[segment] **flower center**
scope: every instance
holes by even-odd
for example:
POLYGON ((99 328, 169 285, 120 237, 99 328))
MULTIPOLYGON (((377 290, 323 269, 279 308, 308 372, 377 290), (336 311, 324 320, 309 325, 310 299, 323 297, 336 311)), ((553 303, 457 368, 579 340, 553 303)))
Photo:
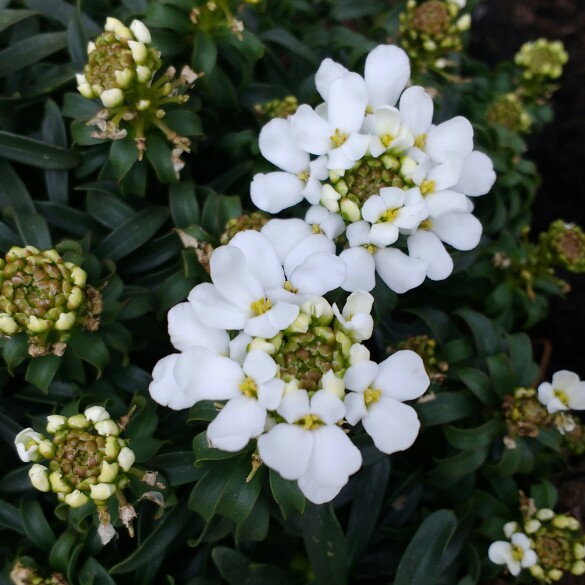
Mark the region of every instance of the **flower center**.
POLYGON ((369 388, 364 391, 364 401, 367 406, 374 404, 380 400, 381 394, 381 390, 369 388))
POLYGON ((568 407, 569 405, 569 399, 566 393, 562 390, 554 389, 554 394, 564 405, 568 407))
POLYGON ((423 150, 426 144, 427 134, 423 133, 416 138, 415 141, 414 145, 418 148, 423 150))
POLYGON ((303 171, 299 173, 298 172, 297 176, 299 179, 305 182, 307 182, 310 176, 308 171, 303 171))
POLYGON ((395 138, 395 137, 389 134, 383 135, 380 139, 383 145, 387 148, 389 147, 389 146, 395 138))
POLYGON ((420 190, 422 195, 428 195, 434 192, 435 188, 435 181, 431 180, 426 180, 421 183, 420 190))
POLYGON ((431 230, 433 226, 432 221, 431 219, 425 219, 419 224, 418 229, 430 231, 431 230))
POLYGON ((521 546, 517 545, 512 545, 512 555, 515 560, 520 561, 523 559, 524 555, 524 550, 521 546))
POLYGON ((61 471, 64 477, 75 489, 84 479, 89 483, 97 483, 97 479, 101 472, 101 464, 105 454, 106 438, 86 431, 71 430, 63 436, 58 435, 55 439, 57 446, 55 457, 51 462, 50 467, 52 471, 61 471))
POLYGON ((301 426, 306 430, 314 430, 323 425, 325 423, 316 415, 308 414, 294 423, 301 426))
POLYGON ((330 138, 332 142, 336 147, 340 147, 341 146, 345 143, 349 136, 345 133, 340 132, 340 130, 336 128, 334 133, 330 138))
POLYGON ((377 223, 385 222, 390 223, 392 223, 398 216, 399 212, 401 208, 397 208, 393 209, 389 209, 385 212, 384 212, 380 218, 377 223))
POLYGON ((239 387, 243 395, 250 398, 257 398, 258 394, 258 389, 257 385, 253 379, 246 377, 244 381, 239 385, 239 387))
MULTIPOLYGON (((292 293, 296 294, 298 293, 298 289, 293 286, 291 282, 287 280, 284 284, 284 289, 292 293)), ((320 230, 319 232, 315 232, 315 226, 313 226, 313 231, 316 233, 320 233, 320 230)))
POLYGON ((264 297, 260 299, 251 303, 250 308, 253 313, 258 316, 264 314, 272 308, 272 304, 270 300, 264 297))

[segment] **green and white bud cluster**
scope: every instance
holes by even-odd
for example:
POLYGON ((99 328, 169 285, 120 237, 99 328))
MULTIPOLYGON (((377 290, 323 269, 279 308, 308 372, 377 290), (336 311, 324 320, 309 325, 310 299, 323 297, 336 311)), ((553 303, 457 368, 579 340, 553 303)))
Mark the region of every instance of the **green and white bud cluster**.
POLYGON ((532 124, 532 119, 529 113, 525 109, 521 100, 516 93, 512 92, 503 95, 496 99, 488 108, 486 115, 486 120, 489 125, 500 125, 515 133, 525 133, 529 132, 532 124))
POLYGON ((502 407, 503 416, 507 426, 508 436, 512 439, 519 436, 530 437, 537 437, 542 429, 554 427, 554 416, 550 414, 546 408, 538 399, 537 393, 534 388, 517 388, 512 395, 506 395, 503 400, 502 407))
POLYGON ((547 231, 540 234, 538 245, 540 254, 550 265, 559 266, 573 273, 581 273, 585 272, 585 234, 579 226, 573 223, 567 223, 560 219, 553 222, 549 227, 547 231))
POLYGON ((445 58, 449 53, 460 52, 463 48, 461 37, 462 32, 469 30, 471 23, 471 17, 469 13, 461 14, 461 10, 465 7, 465 1, 456 2, 451 0, 409 0, 406 4, 406 11, 399 15, 400 24, 399 28, 400 40, 401 45, 418 67, 444 69, 450 62, 445 58))
POLYGON ((297 110, 299 106, 298 99, 294 95, 289 95, 282 99, 277 99, 271 100, 262 104, 257 104, 254 109, 258 115, 272 119, 277 118, 281 118, 285 119, 294 114, 297 110))
POLYGON ((134 463, 135 457, 126 440, 119 437, 120 428, 102 406, 92 406, 83 413, 68 417, 60 415, 51 415, 47 417, 47 432, 52 436, 48 438, 30 428, 22 430, 15 438, 16 448, 22 460, 38 462, 44 459, 49 461, 48 467, 39 463, 34 463, 29 471, 30 480, 34 487, 40 491, 56 493, 60 501, 64 502, 73 508, 77 508, 93 500, 99 508, 105 506, 105 502, 119 490, 124 489, 128 483, 127 473, 134 463))
POLYGON ((109 17, 106 21, 104 32, 94 41, 88 44, 88 61, 83 73, 77 75, 78 91, 88 99, 100 99, 105 109, 87 123, 99 127, 92 135, 98 138, 115 140, 124 138, 131 129, 141 160, 146 149, 146 131, 156 127, 174 147, 172 156, 173 164, 178 172, 183 166, 179 158, 183 152, 189 152, 190 140, 168 127, 162 120, 166 114, 166 105, 185 103, 190 98, 184 92, 200 77, 186 65, 177 78, 175 68, 170 68, 155 80, 155 76, 162 66, 159 50, 153 47, 149 30, 140 20, 134 20, 128 28, 118 19, 109 17))
POLYGON ((54 572, 47 576, 41 576, 40 572, 35 568, 27 566, 20 561, 16 561, 10 573, 11 582, 15 585, 68 585, 68 582, 61 573, 54 572))
POLYGON ((515 63, 523 68, 523 77, 528 80, 535 79, 557 79, 562 75, 563 67, 568 62, 568 55, 564 48, 563 43, 559 41, 549 41, 543 38, 536 40, 537 41, 524 43, 514 58, 515 63))
POLYGON ((29 353, 33 356, 44 355, 48 353, 62 355, 70 336, 71 330, 76 327, 83 327, 92 331, 97 329, 102 308, 100 293, 86 284, 87 274, 83 269, 73 263, 64 261, 56 250, 40 251, 31 245, 23 248, 14 246, 0 262, 0 334, 10 336, 23 331, 29 336, 29 353))
POLYGON ((224 245, 228 244, 237 233, 247 230, 261 231, 262 227, 267 223, 270 218, 267 214, 260 211, 255 211, 255 212, 243 214, 235 218, 228 220, 220 237, 220 243, 224 245))

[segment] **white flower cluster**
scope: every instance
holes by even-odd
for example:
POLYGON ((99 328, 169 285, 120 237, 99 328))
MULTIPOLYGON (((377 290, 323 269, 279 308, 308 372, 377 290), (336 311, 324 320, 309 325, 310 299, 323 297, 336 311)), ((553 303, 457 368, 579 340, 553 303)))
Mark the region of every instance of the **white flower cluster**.
POLYGON ((552 413, 566 411, 570 409, 575 410, 585 410, 585 381, 581 381, 578 375, 568 370, 563 370, 553 373, 552 382, 542 382, 538 387, 538 400, 547 407, 548 412, 552 413))
POLYGON ((410 65, 406 52, 394 46, 382 45, 371 51, 366 60, 364 78, 330 59, 324 60, 316 74, 316 87, 324 102, 315 109, 305 104, 287 119, 272 119, 261 131, 259 143, 263 156, 282 170, 255 176, 251 186, 252 202, 262 210, 275 214, 306 199, 312 206, 305 219, 312 223, 327 223, 328 236, 334 238, 345 232, 347 242, 339 257, 348 266, 347 277, 341 285, 345 291, 372 290, 376 272, 393 291, 401 293, 421 285, 425 278, 444 280, 453 271, 453 261, 444 244, 459 250, 470 250, 477 246, 482 233, 482 225, 472 214, 473 204, 469 198, 486 194, 496 179, 489 156, 473 149, 473 130, 467 118, 457 117, 433 126, 433 100, 421 86, 405 88, 410 76, 410 65))
POLYGON ((303 220, 272 220, 259 232, 247 230, 236 235, 229 244, 216 249, 210 258, 211 282, 197 285, 191 292, 187 302, 175 306, 168 315, 169 333, 174 347, 181 352, 164 357, 154 368, 150 392, 155 401, 174 409, 186 409, 203 400, 226 401, 206 430, 210 446, 233 453, 246 447, 250 440, 257 440, 258 453, 263 463, 290 480, 295 480, 307 498, 316 504, 332 500, 362 464, 361 453, 344 430, 361 422, 379 450, 387 454, 406 449, 415 441, 420 425, 415 410, 402 402, 420 397, 430 384, 421 358, 412 351, 399 351, 379 364, 370 360, 370 353, 362 343, 372 335, 373 320, 370 314, 374 298, 367 292, 359 290, 350 295, 342 309, 330 304, 322 295, 338 287, 346 278, 346 264, 335 255, 335 244, 323 233, 315 233, 303 220))
POLYGON ((529 537, 525 534, 519 531, 519 525, 515 522, 510 522, 504 525, 504 532, 509 541, 497 541, 491 544, 488 550, 488 557, 492 563, 502 565, 506 565, 510 573, 514 576, 518 576, 523 568, 529 568, 536 565, 538 561, 538 555, 532 547, 532 543, 529 537))

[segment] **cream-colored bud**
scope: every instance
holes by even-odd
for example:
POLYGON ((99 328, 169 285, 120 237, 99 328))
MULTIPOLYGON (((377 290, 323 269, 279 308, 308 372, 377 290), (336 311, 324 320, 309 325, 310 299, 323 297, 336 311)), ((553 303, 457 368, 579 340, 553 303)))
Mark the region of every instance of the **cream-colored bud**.
POLYGON ((94 485, 90 485, 90 495, 91 499, 100 501, 104 501, 114 494, 116 490, 116 486, 108 483, 99 483, 94 485))
POLYGON ((304 313, 300 313, 295 320, 286 330, 289 333, 307 333, 311 320, 310 316, 304 313))
POLYGON ((107 436, 106 441, 105 452, 107 457, 111 459, 116 459, 120 451, 120 445, 118 439, 114 436, 107 436))
POLYGON ((146 61, 148 56, 148 52, 146 47, 144 43, 136 41, 128 41, 128 45, 131 51, 134 62, 138 65, 142 64, 146 61))
POLYGON ((444 69, 446 68, 448 64, 447 60, 443 58, 440 58, 436 60, 434 64, 436 68, 440 69, 444 69))
POLYGON ((370 352, 364 345, 359 343, 356 343, 351 346, 349 354, 350 360, 350 364, 353 365, 363 361, 369 361, 370 357, 370 352))
POLYGON ((576 518, 572 517, 568 517, 567 520, 567 528, 572 531, 578 531, 580 528, 580 523, 576 518))
POLYGON ((149 109, 151 105, 151 101, 150 100, 142 99, 137 102, 135 107, 137 111, 145 111, 149 109))
POLYGON ((299 390, 299 384, 298 380, 294 379, 284 385, 283 393, 283 397, 299 390))
POLYGON ((94 423, 110 419, 110 415, 107 410, 103 406, 95 405, 87 408, 84 412, 85 417, 90 421, 94 423))
POLYGON ((428 40, 423 43, 423 47, 427 52, 431 52, 435 50, 436 50, 437 46, 435 42, 431 40, 428 40))
POLYGON ((275 353, 276 349, 273 344, 263 339, 259 338, 254 338, 250 343, 248 347, 248 352, 251 352, 253 350, 260 350, 265 352, 271 355, 275 353))
POLYGON ((134 453, 129 447, 123 446, 118 456, 118 461, 121 468, 126 472, 131 468, 134 463, 136 458, 134 453))
POLYGON ((50 321, 43 319, 38 319, 35 315, 31 315, 29 318, 28 330, 34 333, 44 333, 49 329, 51 325, 50 321))
POLYGON ((70 428, 79 429, 87 429, 90 425, 90 423, 86 417, 82 414, 77 414, 68 418, 67 423, 70 428))
POLYGON ((107 419, 109 420, 100 421, 94 424, 94 427, 99 434, 103 436, 119 436, 120 430, 116 423, 111 419, 107 419))
POLYGON ((98 84, 95 84, 91 85, 92 95, 99 98, 104 91, 104 88, 100 85, 98 84))
POLYGON ((356 222, 361 220, 361 213, 358 205, 354 202, 348 199, 342 199, 340 205, 340 209, 342 217, 346 220, 352 222, 356 222))
POLYGON ((517 532, 519 532, 520 528, 518 523, 514 521, 513 521, 506 523, 503 528, 503 531, 505 535, 509 540, 513 534, 517 532))
POLYGON ((7 315, 2 315, 0 318, 0 332, 6 335, 11 335, 15 333, 19 330, 19 327, 15 320, 11 316, 7 315))
POLYGON ((62 477, 62 473, 56 471, 49 474, 49 481, 53 492, 62 493, 70 493, 72 490, 71 486, 65 482, 62 477))
POLYGON ((341 197, 339 193, 330 185, 327 184, 322 187, 321 199, 320 202, 325 208, 334 213, 339 212, 339 201, 341 197))
POLYGON ((71 290, 67 300, 67 307, 69 310, 73 310, 77 308, 82 304, 83 300, 83 293, 80 287, 74 286, 71 290))
POLYGON ((94 50, 95 52, 96 47, 95 43, 93 41, 89 41, 91 42, 88 42, 86 50, 87 51, 87 55, 90 55, 94 50))
POLYGON ((39 444, 38 448, 40 453, 43 457, 47 459, 51 459, 55 456, 56 448, 54 444, 47 439, 43 439, 39 444))
POLYGON ((545 574, 543 568, 539 565, 536 564, 529 567, 529 569, 528 569, 532 576, 539 580, 539 581, 543 581, 545 578, 545 574))
POLYGON ((334 374, 333 370, 329 370, 322 376, 321 381, 321 385, 322 389, 333 394, 342 400, 345 395, 345 385, 343 379, 339 378, 334 374))
POLYGON ((133 37, 133 33, 129 28, 124 25, 120 23, 120 24, 115 27, 113 32, 118 40, 122 41, 126 41, 130 42, 133 37))
POLYGON ((120 26, 124 26, 122 22, 119 20, 113 17, 107 17, 104 27, 104 30, 108 32, 114 32, 116 28, 120 26))
POLYGON ((457 29, 462 32, 469 30, 469 29, 471 25, 471 16, 470 14, 466 14, 464 15, 463 15, 457 20, 456 25, 457 29))
POLYGON ((130 26, 130 30, 131 30, 136 40, 149 45, 152 41, 151 35, 149 30, 144 23, 139 20, 133 20, 130 26))
POLYGON ((579 560, 573 564, 570 570, 573 575, 578 575, 576 576, 584 575, 585 573, 585 562, 581 560, 579 560))
POLYGON ((552 520, 552 525, 557 528, 562 529, 568 528, 569 526, 569 519, 570 518, 565 515, 556 515, 552 520))
POLYGON ((118 88, 112 88, 101 92, 100 98, 103 104, 107 108, 115 108, 123 104, 124 98, 124 94, 122 90, 118 88))
POLYGON ((134 81, 135 73, 132 69, 128 68, 122 70, 115 70, 114 74, 118 87, 122 89, 126 89, 130 87, 133 81, 134 81))
POLYGON ((553 517, 554 519, 555 514, 553 510, 548 508, 541 508, 543 509, 539 509, 536 513, 536 518, 539 520, 543 521, 547 521, 552 520, 553 517))
POLYGON ((319 325, 326 325, 330 323, 334 315, 333 309, 329 302, 324 297, 316 296, 310 298, 301 305, 301 311, 309 315, 317 320, 319 325))
POLYGON ((410 177, 418 167, 418 163, 415 160, 408 156, 404 156, 400 158, 400 173, 402 177, 406 178, 410 178, 410 177))
POLYGON ((103 461, 100 475, 98 477, 99 482, 109 483, 113 483, 118 474, 119 468, 119 464, 115 462, 110 464, 106 461, 103 461))
POLYGON ((64 502, 73 508, 78 508, 88 503, 89 502, 89 498, 79 490, 77 489, 72 492, 64 496, 64 502))
POLYGON ((78 73, 76 76, 77 85, 80 86, 88 83, 86 76, 84 74, 78 73))
POLYGON ((562 578, 563 574, 562 570, 556 569, 552 569, 548 571, 547 576, 550 580, 554 582, 558 581, 562 578))
POLYGON ((59 317, 55 324, 55 328, 60 331, 67 331, 71 329, 75 325, 76 317, 75 313, 70 312, 68 313, 62 313, 59 317))
POLYGON ((39 464, 34 464, 30 469, 28 473, 31 482, 33 486, 38 490, 44 492, 49 492, 51 488, 50 486, 47 467, 39 464))
POLYGON ((585 545, 582 543, 575 543, 573 549, 573 553, 575 558, 581 560, 581 559, 585 559, 585 545))
POLYGON ((541 526, 541 522, 535 519, 532 519, 527 521, 524 525, 524 530, 526 534, 534 534, 541 526))
POLYGON ((136 73, 138 81, 143 84, 147 83, 151 80, 152 76, 152 72, 149 67, 142 65, 138 65, 136 68, 136 73))
POLYGON ((47 431, 53 434, 59 431, 65 427, 67 423, 67 417, 60 415, 48 415, 47 418, 47 431))

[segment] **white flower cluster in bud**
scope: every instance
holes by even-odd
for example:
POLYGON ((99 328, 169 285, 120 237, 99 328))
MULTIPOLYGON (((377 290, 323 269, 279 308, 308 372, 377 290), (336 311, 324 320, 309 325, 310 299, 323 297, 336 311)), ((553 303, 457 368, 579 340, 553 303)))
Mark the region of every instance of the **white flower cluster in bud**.
POLYGON ((124 488, 128 482, 126 474, 135 462, 135 455, 124 439, 119 438, 120 428, 103 407, 93 406, 86 409, 84 413, 67 417, 60 415, 51 415, 47 417, 47 432, 54 437, 48 438, 30 428, 22 430, 15 438, 16 449, 23 462, 35 462, 28 471, 32 485, 40 491, 57 493, 59 499, 75 509, 93 500, 99 507, 119 489, 124 488), (43 459, 49 460, 49 467, 38 463, 43 459))
POLYGON ((361 424, 382 452, 391 453, 409 448, 418 434, 420 423, 414 409, 402 402, 420 397, 430 384, 421 358, 411 350, 399 351, 379 364, 371 360, 369 351, 363 344, 373 333, 372 295, 359 289, 349 296, 343 308, 330 304, 323 296, 344 281, 347 267, 335 254, 333 241, 301 220, 270 220, 260 232, 248 230, 234 235, 229 244, 216 249, 210 258, 211 282, 195 286, 187 302, 177 305, 168 314, 169 335, 178 352, 161 359, 154 369, 150 392, 155 401, 174 409, 186 409, 203 400, 226 401, 206 430, 210 446, 233 453, 246 447, 250 440, 256 441, 261 462, 290 480, 295 480, 307 498, 316 504, 332 500, 362 464, 362 455, 343 428, 361 424))
POLYGON ((392 290, 401 294, 420 285, 425 279, 440 280, 447 278, 453 270, 453 261, 444 243, 458 250, 470 250, 477 246, 482 232, 482 225, 474 216, 472 198, 488 193, 496 179, 489 156, 473 149, 473 128, 468 120, 460 116, 433 126, 433 100, 424 88, 416 86, 405 89, 410 77, 410 64, 406 53, 398 47, 382 44, 367 56, 363 77, 327 58, 316 73, 316 87, 324 102, 314 109, 304 103, 287 119, 273 119, 261 130, 259 142, 262 155, 281 170, 255 176, 251 186, 252 201, 262 210, 273 214, 306 201, 328 212, 339 216, 337 231, 345 234, 347 242, 339 256, 347 267, 347 277, 341 286, 345 291, 372 290, 376 271, 392 290))
POLYGON ((585 381, 581 381, 576 373, 571 372, 567 370, 562 370, 554 373, 551 382, 544 382, 539 385, 537 390, 538 394, 538 399, 547 409, 549 413, 555 413, 560 411, 575 410, 585 410, 585 381))

